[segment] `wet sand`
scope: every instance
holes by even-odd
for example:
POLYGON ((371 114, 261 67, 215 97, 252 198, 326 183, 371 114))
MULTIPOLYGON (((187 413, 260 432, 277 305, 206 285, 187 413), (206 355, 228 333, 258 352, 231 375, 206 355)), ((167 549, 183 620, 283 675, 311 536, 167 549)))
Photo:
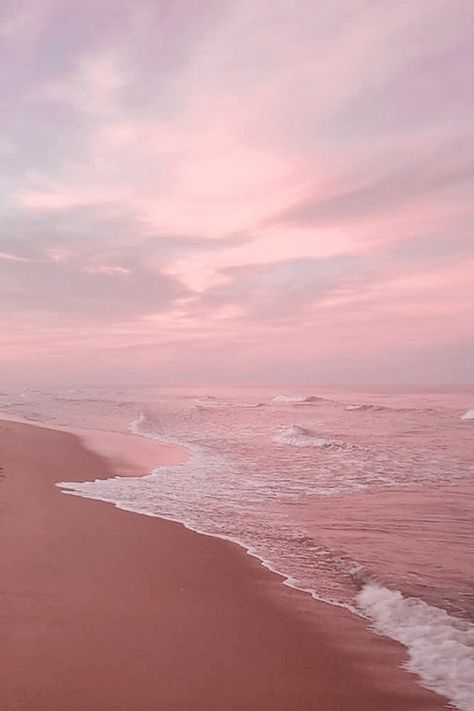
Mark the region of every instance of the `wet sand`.
MULTIPOLYGON (((115 509, 110 505, 61 493, 54 482, 88 480, 113 473, 143 474, 145 462, 138 452, 142 440, 135 438, 136 454, 117 449, 118 458, 105 460, 84 447, 77 435, 2 420, 0 429, 0 682, 2 711, 207 711, 344 711, 435 711, 446 707, 438 697, 418 687, 414 677, 399 668, 404 652, 397 644, 366 632, 363 622, 346 612, 311 600, 308 596, 281 586, 281 578, 266 570, 236 545, 190 532, 178 524, 115 509)), ((151 456, 155 464, 179 462, 180 453, 157 444, 151 456)))

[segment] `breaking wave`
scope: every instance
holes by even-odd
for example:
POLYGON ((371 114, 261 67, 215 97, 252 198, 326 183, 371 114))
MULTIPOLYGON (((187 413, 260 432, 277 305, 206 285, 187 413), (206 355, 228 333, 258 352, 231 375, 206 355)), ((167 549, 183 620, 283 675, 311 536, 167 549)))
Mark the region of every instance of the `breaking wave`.
POLYGON ((463 414, 465 415, 462 415, 461 420, 474 420, 474 409, 470 409, 463 414))
POLYGON ((408 649, 409 659, 406 665, 409 670, 419 675, 424 686, 448 698, 461 711, 471 711, 474 707, 474 625, 466 621, 450 616, 446 611, 428 604, 417 598, 403 596, 400 592, 389 589, 375 583, 369 583, 363 587, 357 596, 358 607, 373 620, 374 630, 401 643, 408 649))

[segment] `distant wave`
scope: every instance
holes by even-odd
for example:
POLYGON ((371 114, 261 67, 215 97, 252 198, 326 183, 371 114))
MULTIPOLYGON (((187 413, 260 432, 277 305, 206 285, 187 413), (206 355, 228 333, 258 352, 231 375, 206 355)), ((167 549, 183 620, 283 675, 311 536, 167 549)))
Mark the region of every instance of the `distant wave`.
POLYGON ((22 412, 25 407, 26 406, 24 401, 23 400, 21 401, 11 400, 9 401, 2 401, 1 404, 2 410, 9 411, 16 408, 21 408, 22 412))
POLYGON ((353 405, 346 405, 345 408, 346 411, 351 411, 366 410, 373 409, 373 405, 363 404, 355 404, 353 405))
POLYGON ((398 408, 382 405, 378 405, 372 404, 365 403, 361 404, 352 404, 346 405, 344 409, 347 411, 361 411, 384 412, 402 412, 415 410, 417 408, 398 408))
POLYGON ((278 395, 272 398, 273 402, 298 404, 313 403, 319 401, 324 400, 324 398, 312 395, 307 396, 305 395, 295 395, 291 396, 285 395, 278 395))
POLYGON ((392 406, 364 403, 360 404, 348 404, 343 407, 347 411, 360 411, 383 412, 394 412, 398 413, 409 412, 433 412, 437 410, 434 408, 426 408, 404 407, 394 407, 392 406))
POLYGON ((345 403, 338 400, 312 395, 277 395, 272 398, 272 402, 297 406, 320 404, 330 405, 342 408, 347 411, 351 411, 358 412, 362 411, 381 412, 433 412, 434 408, 397 407, 371 403, 345 403))
POLYGON ((103 399, 83 397, 83 398, 70 397, 66 395, 58 395, 53 398, 57 401, 62 401, 66 402, 70 404, 79 404, 79 405, 100 403, 102 404, 105 402, 114 402, 112 401, 107 401, 103 399))
POLYGON ((193 398, 193 401, 196 406, 204 408, 227 408, 255 408, 264 406, 263 402, 256 402, 237 401, 221 399, 211 396, 201 396, 203 397, 193 398))
POLYGON ((474 409, 471 409, 462 415, 461 420, 474 420, 474 409))
POLYGON ((407 649, 409 654, 408 669, 418 675, 426 687, 446 697, 461 711, 471 711, 474 707, 474 625, 464 620, 450 616, 446 611, 428 604, 417 598, 403 596, 401 592, 395 591, 375 583, 369 583, 362 588, 357 597, 358 607, 373 620, 376 631, 402 643, 407 649))
POLYGON ((339 447, 344 445, 344 443, 330 438, 318 435, 312 431, 300 426, 294 425, 285 429, 275 436, 273 441, 277 443, 299 447, 313 447, 320 448, 339 447))

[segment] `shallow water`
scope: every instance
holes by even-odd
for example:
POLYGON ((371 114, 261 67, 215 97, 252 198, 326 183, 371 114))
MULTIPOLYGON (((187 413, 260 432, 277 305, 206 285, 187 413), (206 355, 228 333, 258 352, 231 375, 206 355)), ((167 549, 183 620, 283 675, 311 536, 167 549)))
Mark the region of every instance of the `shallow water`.
POLYGON ((410 654, 409 666, 427 686, 443 694, 464 711, 474 709, 474 485, 474 420, 466 415, 474 404, 474 391, 348 391, 311 388, 282 391, 272 389, 174 390, 159 388, 84 389, 6 393, 0 396, 1 412, 67 426, 118 431, 132 430, 137 434, 187 446, 193 456, 183 465, 161 468, 145 478, 118 478, 82 484, 63 483, 63 488, 80 495, 111 501, 122 507, 182 521, 195 530, 237 540, 272 567, 288 576, 292 584, 368 617, 378 631, 404 643, 410 654))

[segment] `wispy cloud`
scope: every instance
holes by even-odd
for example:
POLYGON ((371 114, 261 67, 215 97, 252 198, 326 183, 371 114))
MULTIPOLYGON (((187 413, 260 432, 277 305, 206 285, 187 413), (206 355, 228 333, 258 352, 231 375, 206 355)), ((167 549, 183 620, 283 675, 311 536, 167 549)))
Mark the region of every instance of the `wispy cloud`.
POLYGON ((440 154, 430 155, 421 154, 402 167, 376 179, 362 175, 358 182, 336 194, 321 198, 317 193, 282 212, 272 220, 277 223, 284 222, 304 224, 340 223, 347 220, 366 219, 370 216, 405 209, 407 205, 416 204, 421 200, 426 199, 435 202, 446 192, 456 190, 472 191, 474 187, 474 141, 458 146, 451 146, 440 154))
POLYGON ((301 3, 297 9, 288 0, 219 2, 105 0, 101 3, 40 0, 21 3, 6 0, 0 9, 2 112, 0 118, 0 322, 3 357, 17 373, 35 374, 52 357, 67 377, 86 378, 91 363, 119 377, 132 351, 138 368, 160 369, 161 377, 198 377, 206 368, 234 381, 297 372, 303 379, 364 377, 391 380, 432 376, 453 379, 452 356, 472 340, 472 193, 474 177, 470 52, 473 4, 463 0, 449 6, 442 0, 409 3, 336 0, 329 4, 301 3), (416 363, 415 352, 433 353, 430 369, 416 363), (87 356, 75 360, 78 337, 87 356), (262 358, 274 368, 260 368, 262 358))

